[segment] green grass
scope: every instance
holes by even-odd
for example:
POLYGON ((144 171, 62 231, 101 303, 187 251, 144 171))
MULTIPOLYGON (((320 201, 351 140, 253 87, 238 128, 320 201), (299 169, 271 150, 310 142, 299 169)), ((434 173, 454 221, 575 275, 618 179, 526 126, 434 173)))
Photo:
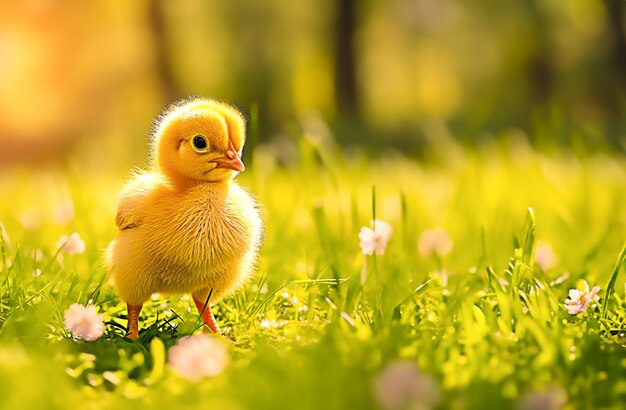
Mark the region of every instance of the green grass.
POLYGON ((116 195, 127 169, 93 169, 79 161, 59 170, 13 171, 0 183, 2 232, 0 270, 0 408, 135 408, 139 405, 164 408, 376 408, 372 384, 386 365, 399 359, 408 360, 434 379, 442 390, 440 408, 515 408, 535 393, 557 386, 565 391, 570 408, 619 408, 626 400, 626 312, 624 274, 620 275, 626 228, 626 164, 623 157, 576 158, 563 154, 544 156, 512 141, 468 152, 455 148, 419 164, 396 153, 372 161, 355 152, 342 156, 335 147, 303 137, 293 154, 295 166, 277 167, 271 148, 259 149, 239 181, 258 197, 267 227, 256 275, 245 288, 213 309, 228 339, 231 362, 222 375, 194 384, 178 377, 165 365, 167 350, 179 338, 197 331, 200 321, 189 297, 159 296, 149 300, 141 314, 141 333, 138 342, 124 339, 125 307, 117 298, 102 264, 103 250, 113 237, 116 195), (107 323, 106 335, 94 342, 73 341, 63 326, 63 312, 72 302, 97 304, 107 323), (368 224, 374 214, 395 228, 385 255, 365 256, 360 253, 358 231, 368 224), (423 257, 416 248, 422 230, 442 226, 455 241, 451 253, 441 258, 423 257), (582 280, 601 287, 600 301, 578 316, 569 315, 563 306, 570 288, 582 287, 582 280), (551 243, 560 263, 545 273, 534 264, 534 250, 538 239, 551 243), (86 243, 85 253, 61 256, 54 245, 61 234, 79 233, 86 243), (57 203, 70 200, 76 215, 65 222, 54 216, 57 203), (42 220, 27 228, 33 212, 43 212, 42 220), (448 274, 445 286, 440 272, 448 274))

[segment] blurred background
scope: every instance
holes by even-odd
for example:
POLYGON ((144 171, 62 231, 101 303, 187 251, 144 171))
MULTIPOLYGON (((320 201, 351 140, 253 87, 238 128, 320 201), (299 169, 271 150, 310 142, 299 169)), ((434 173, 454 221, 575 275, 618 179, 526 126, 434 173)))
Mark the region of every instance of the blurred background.
POLYGON ((342 147, 358 146, 373 153, 391 147, 417 156, 443 136, 470 147, 509 135, 512 129, 540 150, 573 150, 577 152, 625 152, 626 65, 625 4, 624 0, 528 1, 389 0, 283 1, 181 1, 147 0, 130 2, 30 0, 4 3, 0 19, 0 164, 37 163, 65 156, 85 143, 100 154, 105 143, 132 163, 146 151, 146 136, 153 118, 170 102, 193 93, 235 102, 252 118, 248 150, 261 143, 284 144, 307 133, 331 133, 342 147))

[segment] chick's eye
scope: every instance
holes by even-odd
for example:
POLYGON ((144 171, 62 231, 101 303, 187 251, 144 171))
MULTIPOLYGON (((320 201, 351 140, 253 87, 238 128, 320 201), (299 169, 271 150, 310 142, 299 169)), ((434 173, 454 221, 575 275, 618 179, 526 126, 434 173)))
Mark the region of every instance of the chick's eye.
POLYGON ((197 135, 193 137, 192 141, 192 145, 194 149, 198 152, 204 152, 208 151, 208 143, 205 137, 201 135, 197 135))

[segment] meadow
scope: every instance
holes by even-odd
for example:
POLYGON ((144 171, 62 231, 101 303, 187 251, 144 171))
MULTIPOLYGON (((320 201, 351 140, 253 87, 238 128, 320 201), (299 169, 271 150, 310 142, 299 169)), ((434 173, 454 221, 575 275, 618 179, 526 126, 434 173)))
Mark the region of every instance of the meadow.
POLYGON ((339 147, 331 138, 304 136, 288 147, 266 144, 246 153, 248 169, 237 180, 258 198, 265 223, 265 237, 255 276, 242 290, 214 307, 230 361, 218 375, 191 382, 170 369, 167 354, 181 337, 199 332, 201 322, 189 296, 154 295, 141 312, 141 335, 136 342, 125 338, 126 307, 117 297, 102 264, 103 250, 115 234, 114 219, 117 193, 128 173, 127 163, 142 165, 138 157, 119 165, 114 156, 91 163, 74 158, 57 166, 13 169, 0 180, 2 240, 0 254, 0 409, 52 408, 213 408, 228 409, 325 408, 329 409, 410 408, 621 408, 626 402, 626 292, 623 268, 626 225, 626 160, 619 155, 537 152, 516 133, 468 150, 447 139, 418 161, 393 150, 374 156, 339 147), (74 303, 95 305, 105 321, 105 333, 96 341, 75 338, 64 326, 64 312, 74 303), (375 219, 389 223, 393 230, 383 254, 363 255, 358 234, 375 219), (564 307, 571 289, 584 289, 585 283, 600 290, 577 315, 564 307), (85 251, 69 255, 58 238, 78 232, 85 251), (438 240, 427 236, 440 226, 438 240))

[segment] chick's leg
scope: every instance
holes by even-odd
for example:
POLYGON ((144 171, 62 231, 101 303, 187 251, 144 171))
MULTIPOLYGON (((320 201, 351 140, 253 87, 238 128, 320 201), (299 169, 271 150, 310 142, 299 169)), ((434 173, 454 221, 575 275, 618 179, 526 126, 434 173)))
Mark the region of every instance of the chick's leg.
POLYGON ((138 317, 143 305, 135 305, 127 304, 128 316, 128 332, 127 337, 131 339, 138 339, 138 317))
MULTIPOLYGON (((220 329, 212 312, 210 306, 210 302, 211 301, 207 302, 207 298, 209 293, 208 290, 203 290, 192 293, 192 297, 197 308, 199 313, 201 313, 202 320, 205 325, 214 333, 220 334, 221 333, 220 329), (204 307, 206 302, 206 308, 204 307)), ((206 326, 202 330, 206 332, 206 326)))

